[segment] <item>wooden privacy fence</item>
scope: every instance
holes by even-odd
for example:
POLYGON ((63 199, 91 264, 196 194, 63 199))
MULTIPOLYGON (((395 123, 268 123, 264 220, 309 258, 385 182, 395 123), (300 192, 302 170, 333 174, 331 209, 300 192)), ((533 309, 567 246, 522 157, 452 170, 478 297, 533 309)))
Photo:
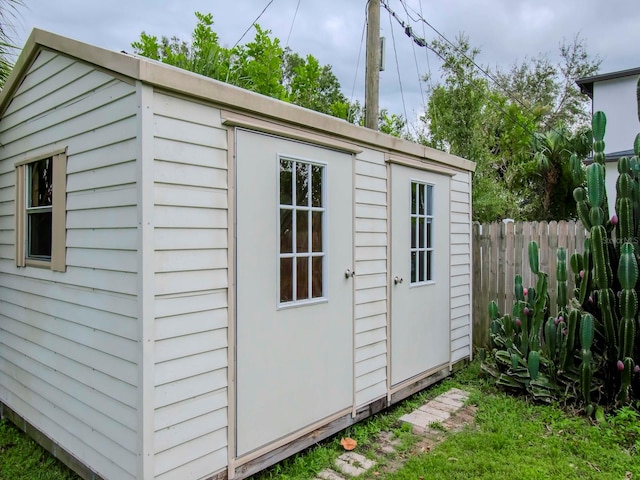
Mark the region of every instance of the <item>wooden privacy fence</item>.
POLYGON ((524 287, 535 287, 538 278, 529 269, 528 246, 531 241, 536 241, 539 246, 540 270, 549 274, 549 292, 551 304, 551 314, 555 315, 557 311, 556 300, 557 296, 556 267, 558 262, 557 253, 559 247, 565 247, 567 254, 568 297, 571 298, 575 283, 573 273, 570 268, 569 259, 574 252, 582 253, 587 232, 579 221, 518 222, 482 224, 474 223, 473 228, 473 343, 474 347, 482 347, 488 344, 490 322, 488 314, 488 305, 491 300, 496 300, 501 313, 511 313, 514 299, 514 279, 516 274, 522 275, 524 287))

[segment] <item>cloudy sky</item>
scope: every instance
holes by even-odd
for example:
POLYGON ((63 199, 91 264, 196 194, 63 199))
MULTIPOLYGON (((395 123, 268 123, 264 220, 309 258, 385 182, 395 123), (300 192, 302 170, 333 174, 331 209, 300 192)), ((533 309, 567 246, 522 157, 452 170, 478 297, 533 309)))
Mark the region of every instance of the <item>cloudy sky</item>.
MULTIPOLYGON (((363 100, 364 94, 364 66, 365 50, 362 40, 367 0, 43 0, 24 0, 25 6, 19 8, 16 24, 16 42, 21 46, 34 26, 109 49, 132 51, 130 44, 144 31, 149 34, 173 36, 188 39, 195 24, 194 12, 213 13, 214 27, 224 45, 233 46, 267 5, 269 5, 257 22, 301 55, 312 54, 324 64, 331 64, 348 98, 363 100)), ((492 67, 505 67, 545 52, 555 60, 559 44, 565 37, 569 41, 577 34, 584 38, 589 52, 602 58, 601 73, 640 67, 640 11, 637 0, 403 0, 414 19, 419 13, 444 36, 453 41, 461 31, 469 36, 471 44, 481 49, 480 64, 492 67)), ((386 38, 386 69, 381 74, 380 107, 413 118, 423 109, 425 84, 418 79, 429 71, 436 77, 441 63, 434 54, 412 44, 399 25, 382 9, 380 34, 386 38)), ((425 24, 411 22, 415 33, 430 40, 439 35, 425 24)), ((401 0, 387 0, 388 5, 404 20, 409 20, 401 0)), ((254 37, 251 30, 243 39, 243 43, 254 37)))

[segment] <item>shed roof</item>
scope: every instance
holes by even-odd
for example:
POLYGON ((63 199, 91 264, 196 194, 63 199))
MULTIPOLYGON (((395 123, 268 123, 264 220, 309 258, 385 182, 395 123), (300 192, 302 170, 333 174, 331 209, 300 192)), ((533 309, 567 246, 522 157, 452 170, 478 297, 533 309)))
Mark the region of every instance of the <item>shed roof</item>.
POLYGON ((12 72, 0 94, 0 114, 3 114, 31 64, 40 50, 47 49, 73 57, 123 77, 143 82, 159 88, 213 103, 234 110, 339 138, 348 142, 376 147, 392 154, 406 155, 467 171, 475 171, 475 162, 435 149, 352 124, 346 121, 239 88, 207 77, 140 56, 108 50, 39 29, 33 29, 12 72))
POLYGON ((640 75, 640 67, 629 69, 606 73, 588 77, 581 78, 575 81, 580 88, 582 93, 587 94, 591 98, 593 98, 593 83, 620 78, 628 76, 640 75))

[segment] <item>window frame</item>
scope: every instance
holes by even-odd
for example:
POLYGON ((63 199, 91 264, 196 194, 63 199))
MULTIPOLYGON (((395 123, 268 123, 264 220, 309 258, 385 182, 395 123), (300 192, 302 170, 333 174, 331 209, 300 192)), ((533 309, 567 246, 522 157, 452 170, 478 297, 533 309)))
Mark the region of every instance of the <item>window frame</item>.
POLYGON ((66 183, 67 149, 64 148, 26 159, 15 163, 15 212, 16 226, 15 230, 16 244, 15 261, 17 267, 34 267, 47 269, 60 272, 66 271, 66 183), (29 165, 44 160, 51 158, 52 182, 52 203, 51 207, 52 223, 51 254, 50 259, 32 258, 27 255, 28 251, 27 244, 28 240, 28 196, 30 192, 28 169, 29 165))
POLYGON ((435 257, 435 221, 436 217, 435 212, 435 194, 436 186, 434 183, 423 180, 411 178, 409 184, 409 264, 409 288, 431 285, 436 283, 436 272, 434 263, 435 257), (416 278, 419 279, 419 252, 425 252, 425 280, 417 280, 414 282, 412 278, 413 266, 412 253, 416 252, 418 259, 416 274, 416 278), (419 214, 419 196, 418 194, 416 213, 413 212, 413 185, 415 184, 417 188, 424 186, 425 201, 424 214, 419 214), (412 240, 413 233, 410 225, 415 217, 417 226, 420 218, 424 218, 424 247, 421 247, 419 243, 420 235, 418 227, 415 232, 416 237, 416 247, 412 246, 412 240), (431 191, 431 203, 428 203, 429 197, 428 192, 429 188, 431 191), (427 224, 431 225, 429 238, 428 233, 427 224), (427 270, 427 265, 430 265, 431 269, 427 270), (426 261, 429 256, 430 262, 426 261), (428 277, 430 272, 431 278, 428 277))
MULTIPOLYGON (((276 203, 277 213, 276 217, 277 247, 276 288, 277 310, 286 309, 328 302, 327 289, 327 259, 328 255, 327 242, 327 177, 327 162, 291 155, 278 153, 276 167, 276 203), (292 282, 294 300, 283 302, 281 298, 281 258, 298 258, 295 236, 292 240, 292 252, 282 254, 281 249, 281 210, 283 206, 281 202, 281 164, 284 161, 307 164, 311 167, 316 166, 322 168, 322 186, 321 201, 322 207, 303 207, 310 212, 318 211, 322 212, 321 237, 322 248, 321 252, 314 252, 310 245, 308 252, 303 252, 300 256, 313 258, 322 257, 322 295, 318 297, 311 297, 303 299, 296 299, 296 288, 297 268, 293 268, 292 282)), ((312 268, 309 272, 309 290, 312 291, 312 268)), ((293 203, 290 209, 294 212, 298 211, 293 203)), ((312 243, 312 236, 309 235, 308 243, 312 243)), ((295 233, 295 223, 291 223, 295 233)), ((309 233, 311 233, 311 224, 309 224, 309 233)), ((294 222, 297 215, 293 215, 294 222)))

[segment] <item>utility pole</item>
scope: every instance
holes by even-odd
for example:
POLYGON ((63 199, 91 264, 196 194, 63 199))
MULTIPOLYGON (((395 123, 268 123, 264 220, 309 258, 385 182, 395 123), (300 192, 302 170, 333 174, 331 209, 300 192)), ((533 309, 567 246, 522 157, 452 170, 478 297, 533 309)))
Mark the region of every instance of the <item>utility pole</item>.
POLYGON ((365 127, 376 130, 378 130, 379 91, 379 76, 381 60, 380 35, 380 0, 368 0, 368 14, 366 56, 365 87, 365 127))

